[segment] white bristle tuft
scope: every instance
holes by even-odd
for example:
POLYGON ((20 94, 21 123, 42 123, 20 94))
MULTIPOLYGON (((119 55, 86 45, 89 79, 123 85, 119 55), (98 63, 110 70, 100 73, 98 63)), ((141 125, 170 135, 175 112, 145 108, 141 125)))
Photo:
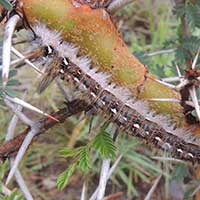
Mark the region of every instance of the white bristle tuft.
POLYGON ((109 92, 110 92, 120 100, 125 103, 128 101, 131 95, 130 90, 129 90, 126 88, 117 86, 116 84, 112 83, 106 88, 109 92))
POLYGON ((78 66, 79 66, 81 70, 85 73, 87 73, 90 69, 90 64, 91 62, 89 58, 87 57, 79 57, 71 61, 73 62, 78 66))
POLYGON ((59 54, 60 56, 64 58, 65 57, 69 58, 71 60, 75 60, 77 56, 79 48, 74 45, 64 42, 62 42, 58 47, 57 45, 55 49, 59 54))
POLYGON ((94 75, 94 79, 100 84, 102 88, 106 88, 110 80, 110 76, 112 75, 103 72, 99 72, 94 75))
POLYGON ((91 69, 86 73, 91 77, 92 77, 96 74, 98 73, 98 69, 97 68, 93 68, 91 69))
POLYGON ((170 130, 170 127, 172 123, 169 122, 171 122, 169 118, 163 115, 157 114, 156 112, 150 111, 152 112, 148 113, 147 117, 151 120, 149 121, 152 121, 158 124, 168 131, 170 130))
POLYGON ((37 25, 33 27, 33 29, 36 35, 39 36, 40 41, 43 46, 50 46, 54 47, 54 48, 59 46, 61 41, 61 34, 59 32, 55 31, 51 31, 46 27, 47 26, 41 23, 38 23, 37 25))
POLYGON ((147 117, 147 113, 151 112, 150 111, 149 107, 147 102, 141 101, 139 100, 135 101, 135 99, 130 99, 127 103, 129 106, 138 112, 142 115, 147 117))

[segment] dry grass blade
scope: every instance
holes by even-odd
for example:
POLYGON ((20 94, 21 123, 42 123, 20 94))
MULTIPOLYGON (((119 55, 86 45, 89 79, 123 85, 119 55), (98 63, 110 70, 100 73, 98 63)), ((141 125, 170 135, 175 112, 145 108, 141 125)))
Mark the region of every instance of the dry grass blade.
POLYGON ((200 191, 200 185, 198 185, 195 189, 193 193, 192 193, 190 197, 192 198, 193 197, 200 191))
MULTIPOLYGON (((33 198, 25 182, 25 180, 24 180, 22 175, 21 174, 20 170, 17 168, 14 174, 16 181, 18 184, 22 192, 27 200, 33 200, 33 198)), ((11 168, 12 166, 12 162, 15 160, 11 159, 11 168)))
POLYGON ((157 186, 162 176, 163 175, 159 175, 155 181, 153 185, 146 196, 144 200, 151 200, 152 198, 151 199, 152 195, 156 189, 157 186))
POLYGON ((157 160, 164 161, 168 161, 182 163, 186 163, 184 161, 171 157, 163 157, 155 156, 153 157, 152 158, 152 159, 157 160))
POLYGON ((11 169, 9 173, 6 181, 6 185, 8 185, 16 171, 20 162, 24 155, 34 136, 39 132, 36 127, 30 131, 29 132, 25 138, 21 146, 15 159, 11 169))
MULTIPOLYGON (((118 165, 121 160, 123 156, 124 155, 120 155, 110 169, 107 175, 107 182, 118 165)), ((98 186, 90 199, 91 200, 95 200, 98 194, 99 188, 99 186, 98 186)))
POLYGON ((110 166, 111 159, 110 161, 110 159, 107 159, 103 160, 101 171, 99 185, 98 189, 99 188, 97 195, 97 200, 102 200, 105 194, 106 187, 107 183, 107 176, 109 172, 110 166))

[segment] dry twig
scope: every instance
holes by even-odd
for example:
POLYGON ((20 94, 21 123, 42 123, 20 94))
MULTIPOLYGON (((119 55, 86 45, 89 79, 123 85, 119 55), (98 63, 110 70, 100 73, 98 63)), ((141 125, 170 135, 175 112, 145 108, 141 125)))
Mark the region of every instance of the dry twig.
MULTIPOLYGON (((53 120, 45 117, 40 120, 36 122, 34 122, 38 124, 39 130, 37 134, 34 136, 36 137, 39 135, 44 133, 49 129, 59 123, 63 123, 65 120, 71 116, 81 112, 89 110, 90 108, 86 103, 86 102, 82 100, 77 99, 67 103, 67 107, 59 110, 59 111, 52 114, 52 116, 53 116, 59 120, 59 122, 53 120)), ((17 153, 23 141, 27 134, 30 130, 30 127, 29 127, 19 134, 13 139, 7 142, 0 144, 0 159, 4 159, 8 158, 17 153)))

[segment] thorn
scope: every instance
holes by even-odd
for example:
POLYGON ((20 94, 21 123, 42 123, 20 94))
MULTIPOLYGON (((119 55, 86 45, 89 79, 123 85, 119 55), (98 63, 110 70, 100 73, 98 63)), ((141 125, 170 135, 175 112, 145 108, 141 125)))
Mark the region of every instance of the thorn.
MULTIPOLYGON (((161 81, 168 82, 168 83, 171 82, 176 82, 180 81, 180 77, 176 76, 177 77, 172 77, 162 78, 161 81)), ((183 78, 182 76, 181 78, 183 78)))
POLYGON ((169 102, 180 103, 181 101, 177 99, 173 98, 150 98, 146 100, 152 101, 156 101, 165 102, 169 102))
POLYGON ((191 98, 194 104, 195 108, 195 110, 197 114, 197 115, 200 122, 200 107, 198 101, 197 94, 196 93, 195 86, 192 86, 189 90, 191 98))
POLYGON ((53 120, 57 122, 59 122, 61 121, 57 119, 51 115, 47 114, 48 113, 44 113, 44 115, 53 120))
POLYGON ((178 75, 180 81, 182 76, 178 65, 176 63, 175 67, 176 65, 176 68, 178 75))
POLYGON ((148 78, 163 85, 168 87, 172 89, 176 89, 176 86, 173 85, 160 80, 153 78, 149 76, 147 76, 148 78))
POLYGON ((16 97, 13 98, 9 96, 6 96, 5 98, 12 102, 22 106, 28 109, 43 115, 49 117, 49 118, 58 122, 59 122, 59 120, 49 114, 48 114, 41 110, 26 102, 16 97))
POLYGON ((200 51, 200 48, 199 48, 196 55, 192 64, 192 68, 194 71, 197 63, 200 51))

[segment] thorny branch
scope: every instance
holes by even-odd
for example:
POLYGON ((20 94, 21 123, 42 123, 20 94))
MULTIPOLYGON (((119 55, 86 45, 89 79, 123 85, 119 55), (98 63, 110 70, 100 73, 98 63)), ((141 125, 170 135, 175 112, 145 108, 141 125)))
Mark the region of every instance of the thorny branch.
MULTIPOLYGON (((67 103, 67 107, 59 110, 59 111, 52 114, 52 116, 59 120, 59 123, 62 123, 68 118, 71 116, 76 114, 80 112, 89 110, 90 108, 86 103, 86 102, 82 100, 77 99, 67 103)), ((24 130, 24 131, 20 133, 13 139, 5 143, 0 144, 0 159, 4 159, 8 158, 17 153, 23 141, 27 134, 30 130, 30 128, 29 127, 24 130)), ((40 120, 34 123, 39 127, 39 131, 35 134, 35 137, 46 132, 49 129, 58 123, 57 121, 56 121, 45 117, 40 120)))

